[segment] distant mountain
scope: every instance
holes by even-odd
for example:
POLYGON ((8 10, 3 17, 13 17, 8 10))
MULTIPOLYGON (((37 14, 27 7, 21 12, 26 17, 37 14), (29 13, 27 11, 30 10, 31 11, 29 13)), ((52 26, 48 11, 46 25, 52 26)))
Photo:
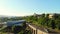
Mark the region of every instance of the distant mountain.
POLYGON ((12 16, 0 15, 0 18, 10 17, 9 18, 15 17, 17 16, 12 16))

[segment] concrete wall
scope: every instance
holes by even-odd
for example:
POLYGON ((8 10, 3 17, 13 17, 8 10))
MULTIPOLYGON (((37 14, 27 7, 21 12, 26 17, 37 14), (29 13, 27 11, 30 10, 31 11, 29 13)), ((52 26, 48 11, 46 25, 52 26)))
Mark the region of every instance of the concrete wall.
POLYGON ((38 29, 35 27, 29 24, 28 25, 28 26, 30 29, 32 33, 33 34, 49 34, 45 32, 40 30, 41 29, 38 29))
POLYGON ((38 29, 37 32, 37 34, 49 34, 38 29))

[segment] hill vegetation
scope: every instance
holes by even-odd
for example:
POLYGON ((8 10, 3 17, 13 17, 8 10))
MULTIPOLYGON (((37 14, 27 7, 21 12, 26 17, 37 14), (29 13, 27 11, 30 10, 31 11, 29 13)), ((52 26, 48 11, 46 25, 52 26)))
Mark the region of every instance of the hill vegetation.
POLYGON ((22 18, 24 19, 30 23, 34 24, 38 26, 41 26, 53 29, 60 30, 60 14, 51 14, 52 15, 54 16, 50 16, 53 18, 49 18, 49 16, 50 14, 40 14, 42 15, 34 14, 36 15, 29 16, 22 18))
MULTIPOLYGON (((22 20, 26 20, 28 24, 29 23, 33 24, 37 26, 41 26, 47 28, 53 29, 56 30, 60 30, 60 14, 35 14, 30 16, 18 17, 10 18, 6 17, 4 18, 0 18, 0 22, 4 22, 11 21, 22 20), (51 17, 51 15, 52 15, 52 16, 51 17)), ((22 33, 20 34, 24 33, 24 31, 22 28, 20 32, 18 32, 19 34, 22 33)), ((17 27, 12 26, 12 31, 15 31, 13 29, 17 27)), ((26 32, 26 31, 25 30, 25 32, 26 32)), ((29 34, 29 31, 28 32, 29 34)))

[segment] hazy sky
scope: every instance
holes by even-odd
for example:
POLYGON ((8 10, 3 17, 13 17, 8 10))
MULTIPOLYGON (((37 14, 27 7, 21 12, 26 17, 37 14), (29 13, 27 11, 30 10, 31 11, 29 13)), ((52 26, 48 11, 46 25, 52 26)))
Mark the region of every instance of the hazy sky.
POLYGON ((19 16, 30 15, 34 13, 39 13, 37 14, 46 13, 60 13, 60 0, 0 0, 0 15, 4 15, 15 16, 19 16))

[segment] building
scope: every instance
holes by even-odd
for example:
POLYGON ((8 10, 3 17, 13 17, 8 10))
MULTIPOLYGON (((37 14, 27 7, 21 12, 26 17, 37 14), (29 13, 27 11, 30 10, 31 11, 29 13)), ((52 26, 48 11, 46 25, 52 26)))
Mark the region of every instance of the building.
POLYGON ((39 14, 33 13, 35 14, 33 16, 38 18, 38 19, 42 16, 39 14))
POLYGON ((49 14, 48 18, 49 16, 49 18, 53 18, 54 14, 49 14))
POLYGON ((6 26, 7 22, 0 22, 0 27, 6 26))
POLYGON ((20 26, 24 23, 26 23, 26 21, 24 20, 21 20, 17 21, 9 21, 7 22, 7 26, 11 26, 15 25, 16 26, 20 26))

